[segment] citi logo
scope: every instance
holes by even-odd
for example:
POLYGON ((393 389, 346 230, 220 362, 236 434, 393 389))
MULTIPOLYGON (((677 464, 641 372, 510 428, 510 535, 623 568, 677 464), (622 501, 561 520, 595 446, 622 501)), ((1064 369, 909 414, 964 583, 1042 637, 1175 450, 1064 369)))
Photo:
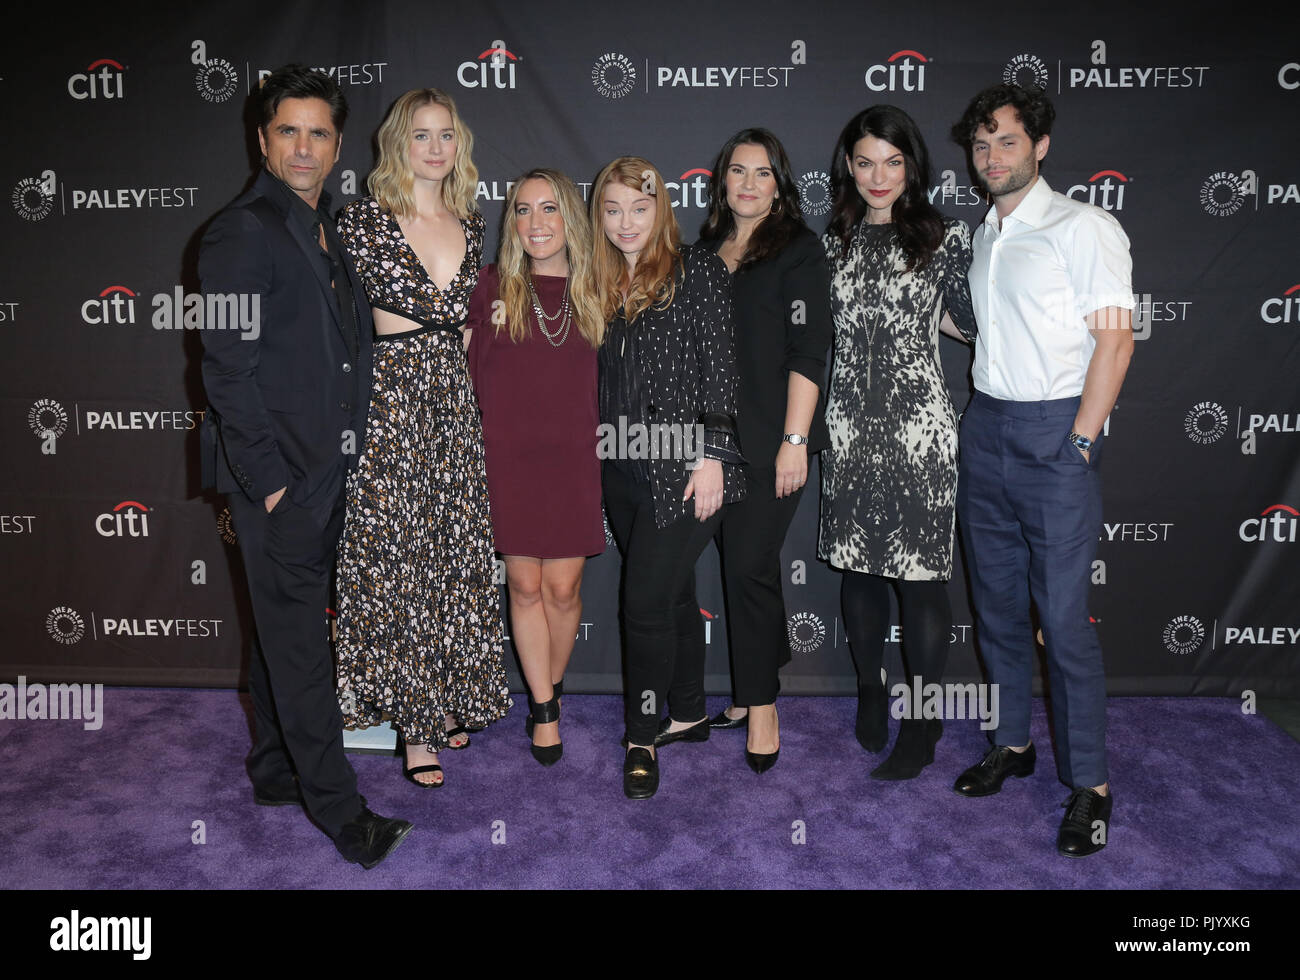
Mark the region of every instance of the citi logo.
POLYGON ((915 50, 905 49, 896 52, 889 56, 886 63, 873 65, 866 70, 864 78, 866 86, 869 90, 876 92, 889 91, 923 91, 925 86, 925 68, 929 61, 925 56, 915 50))
POLYGON ((70 76, 67 83, 67 90, 70 96, 77 100, 96 99, 119 99, 124 97, 124 87, 123 82, 125 67, 113 59, 104 58, 92 62, 84 72, 70 76))
POLYGON ((504 41, 496 40, 474 60, 468 60, 460 64, 457 70, 457 79, 461 86, 469 88, 481 88, 514 89, 516 85, 515 67, 520 58, 507 49, 504 41))
POLYGON ((126 286, 114 285, 105 288, 98 294, 98 298, 85 301, 81 307, 81 315, 84 322, 91 325, 108 324, 132 324, 136 323, 134 298, 138 295, 126 286))
POLYGON ((149 508, 137 501, 127 500, 116 505, 112 511, 101 514, 95 519, 95 528, 100 535, 106 537, 142 537, 149 536, 148 515, 149 508))
POLYGON ((669 199, 673 207, 692 207, 707 208, 709 185, 712 178, 712 172, 704 168, 694 168, 686 171, 675 181, 665 181, 665 187, 669 192, 669 199))
POLYGON ((1087 184, 1075 184, 1067 190, 1066 195, 1077 200, 1086 199, 1088 203, 1110 211, 1123 209, 1125 185, 1131 180, 1117 170, 1102 170, 1090 177, 1087 184))
POLYGON ((1300 523, 1300 511, 1284 504, 1277 504, 1264 509, 1259 517, 1246 519, 1239 527, 1239 536, 1243 542, 1257 542, 1294 543, 1297 539, 1297 528, 1300 523))
POLYGON ((1270 324, 1287 323, 1300 323, 1300 294, 1300 282, 1287 289, 1281 296, 1265 299, 1260 308, 1260 316, 1263 321, 1270 324))
POLYGON ((711 632, 712 622, 717 618, 717 614, 711 612, 700 606, 699 611, 704 621, 705 633, 705 641, 706 645, 711 644, 711 632))

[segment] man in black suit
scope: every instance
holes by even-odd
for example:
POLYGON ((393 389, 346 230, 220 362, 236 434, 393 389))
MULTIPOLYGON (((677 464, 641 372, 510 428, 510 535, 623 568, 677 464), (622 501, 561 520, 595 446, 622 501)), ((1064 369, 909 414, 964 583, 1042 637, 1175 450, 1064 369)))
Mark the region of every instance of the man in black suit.
POLYGON ((336 83, 326 75, 293 64, 271 74, 260 89, 259 138, 265 166, 250 189, 215 217, 202 242, 198 266, 204 295, 243 296, 260 311, 252 330, 203 330, 203 377, 210 403, 203 431, 204 485, 226 492, 244 560, 256 625, 249 680, 257 730, 248 765, 256 802, 266 805, 303 804, 348 860, 373 868, 399 844, 413 825, 373 815, 357 792, 355 773, 345 757, 326 618, 336 549, 343 522, 345 476, 358 458, 370 396, 372 322, 363 288, 330 220, 323 182, 337 160, 348 106, 336 83))

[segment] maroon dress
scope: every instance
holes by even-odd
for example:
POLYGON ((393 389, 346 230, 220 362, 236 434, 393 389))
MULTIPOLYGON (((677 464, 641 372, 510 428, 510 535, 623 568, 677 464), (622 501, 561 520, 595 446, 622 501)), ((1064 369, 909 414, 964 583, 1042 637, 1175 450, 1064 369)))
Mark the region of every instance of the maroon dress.
MULTIPOLYGON (((467 327, 472 330, 468 359, 481 413, 495 549, 502 554, 546 558, 586 557, 603 552, 606 542, 601 507, 601 475, 598 457, 597 353, 573 325, 563 343, 557 348, 539 330, 535 313, 529 312, 529 336, 516 344, 503 324, 500 334, 491 319, 500 284, 495 264, 483 268, 470 301, 467 327)), ((553 312, 560 308, 566 284, 564 277, 534 276, 534 283, 544 311, 553 312)), ((552 321, 546 327, 553 334, 560 321, 552 321)))

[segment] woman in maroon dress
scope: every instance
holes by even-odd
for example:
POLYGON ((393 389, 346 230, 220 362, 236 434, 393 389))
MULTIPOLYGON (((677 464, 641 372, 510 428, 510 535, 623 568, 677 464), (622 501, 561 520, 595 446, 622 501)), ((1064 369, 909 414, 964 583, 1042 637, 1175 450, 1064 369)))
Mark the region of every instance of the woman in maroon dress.
POLYGON ((563 754, 558 725, 562 680, 574 645, 581 612, 580 584, 586 557, 604 552, 605 538, 601 507, 600 465, 596 453, 598 424, 596 351, 605 327, 591 273, 591 234, 581 197, 569 178, 555 170, 537 168, 518 179, 508 193, 498 263, 483 268, 471 300, 467 326, 470 367, 481 409, 495 546, 505 559, 513 640, 529 691, 532 753, 542 765, 553 765, 563 754))

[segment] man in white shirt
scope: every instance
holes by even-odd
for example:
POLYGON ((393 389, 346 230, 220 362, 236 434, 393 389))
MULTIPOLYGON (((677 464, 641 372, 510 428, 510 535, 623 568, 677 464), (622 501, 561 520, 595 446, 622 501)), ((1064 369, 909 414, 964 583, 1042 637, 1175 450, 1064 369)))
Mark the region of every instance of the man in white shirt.
POLYGON ((1035 646, 1029 617, 1031 597, 1038 610, 1047 653, 1058 775, 1072 790, 1056 843, 1061 853, 1079 858, 1104 848, 1112 809, 1105 749, 1105 679, 1101 650, 1087 609, 1090 574, 1101 524, 1101 492, 1098 469, 1104 423, 1114 405, 1133 351, 1131 267, 1128 238, 1110 213, 1052 191, 1038 172, 1049 146, 1054 110, 1044 93, 1001 84, 978 94, 952 132, 955 140, 969 148, 974 169, 994 204, 974 236, 969 280, 979 330, 973 374, 976 392, 963 418, 957 504, 982 650, 992 682, 999 685, 1000 719, 989 754, 959 777, 953 789, 967 797, 996 794, 1007 776, 1030 776, 1037 757, 1028 733, 1035 646))

